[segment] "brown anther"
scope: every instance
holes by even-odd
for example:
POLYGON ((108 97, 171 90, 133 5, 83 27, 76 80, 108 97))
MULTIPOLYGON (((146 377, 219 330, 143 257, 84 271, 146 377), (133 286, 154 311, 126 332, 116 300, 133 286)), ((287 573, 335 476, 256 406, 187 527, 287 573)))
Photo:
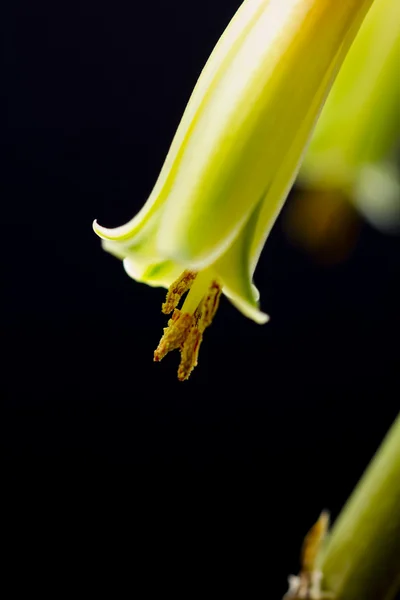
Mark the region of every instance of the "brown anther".
POLYGON ((193 317, 187 313, 183 313, 175 308, 172 318, 168 322, 168 326, 164 329, 164 333, 157 348, 154 353, 154 361, 159 361, 163 359, 168 352, 180 348, 183 344, 193 323, 193 317))
POLYGON ((203 338, 203 332, 211 323, 214 316, 217 310, 221 293, 221 287, 217 282, 213 281, 206 295, 197 308, 194 314, 194 322, 185 340, 181 349, 181 360, 178 372, 178 379, 181 381, 188 379, 195 366, 197 366, 199 349, 203 338))
POLYGON ((173 282, 168 291, 165 302, 162 305, 162 312, 165 314, 170 314, 177 306, 179 302, 182 297, 190 288, 197 274, 193 271, 185 270, 177 280, 173 282))
POLYGON ((159 361, 169 352, 176 349, 180 350, 181 358, 177 378, 181 381, 188 379, 198 361, 198 354, 204 331, 211 323, 217 309, 221 292, 221 287, 215 280, 211 283, 206 293, 193 313, 185 312, 176 308, 182 295, 189 290, 196 276, 195 272, 185 271, 179 279, 172 284, 168 292, 166 302, 161 306, 164 313, 173 312, 172 318, 168 322, 168 326, 164 329, 164 333, 158 346, 154 353, 154 360, 159 361))
POLYGON ((209 289, 207 294, 199 306, 200 316, 198 324, 199 329, 203 331, 211 324, 216 312, 217 311, 221 294, 221 286, 215 281, 213 281, 209 289))
POLYGON ((197 327, 193 326, 190 330, 185 340, 181 350, 181 359, 178 371, 178 379, 181 381, 188 379, 195 366, 197 366, 198 360, 198 354, 201 342, 202 342, 202 334, 197 327))

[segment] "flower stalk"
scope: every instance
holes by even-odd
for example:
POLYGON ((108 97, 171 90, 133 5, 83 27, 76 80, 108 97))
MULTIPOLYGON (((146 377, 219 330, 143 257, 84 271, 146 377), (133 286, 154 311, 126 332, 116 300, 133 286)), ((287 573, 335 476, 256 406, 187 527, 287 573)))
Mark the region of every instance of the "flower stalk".
POLYGON ((324 512, 305 539, 302 555, 302 569, 299 576, 289 578, 290 589, 284 599, 299 600, 321 600, 329 597, 335 600, 394 600, 400 589, 400 412, 398 417, 336 521, 324 544, 324 526, 327 522, 324 512))
POLYGON ((326 588, 332 591, 338 600, 393 600, 400 589, 400 413, 391 429, 337 520, 329 537, 321 558, 320 567, 323 573, 326 588))

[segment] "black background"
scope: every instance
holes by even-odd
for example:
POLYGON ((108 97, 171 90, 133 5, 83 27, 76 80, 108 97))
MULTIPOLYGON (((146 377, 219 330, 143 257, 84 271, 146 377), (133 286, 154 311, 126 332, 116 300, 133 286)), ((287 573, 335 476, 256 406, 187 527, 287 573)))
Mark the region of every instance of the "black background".
MULTIPOLYGON (((100 523, 122 521, 116 528, 128 543, 126 571, 135 573, 137 552, 156 578, 155 556, 168 566, 172 583, 164 589, 179 591, 184 573, 191 573, 188 598, 216 573, 213 591, 227 597, 242 588, 247 597, 279 597, 285 591, 287 574, 298 569, 297 557, 302 538, 323 507, 338 513, 396 414, 399 395, 399 313, 400 237, 385 237, 364 225, 357 248, 347 262, 331 268, 319 266, 286 239, 280 218, 267 243, 255 276, 263 307, 273 318, 264 328, 245 319, 223 299, 214 325, 207 331, 198 366, 188 383, 176 382, 177 354, 156 365, 151 359, 166 320, 159 310, 165 292, 130 281, 118 260, 103 252, 90 226, 94 217, 108 227, 123 224, 142 206, 152 188, 192 88, 209 53, 240 2, 236 0, 169 1, 165 2, 16 0, 2 8, 1 130, 1 333, 3 408, 1 435, 6 474, 29 521, 31 501, 45 496, 48 510, 64 500, 90 523, 105 498, 111 494, 114 508, 102 507, 100 523)), ((69 509, 54 521, 68 521, 69 509)))

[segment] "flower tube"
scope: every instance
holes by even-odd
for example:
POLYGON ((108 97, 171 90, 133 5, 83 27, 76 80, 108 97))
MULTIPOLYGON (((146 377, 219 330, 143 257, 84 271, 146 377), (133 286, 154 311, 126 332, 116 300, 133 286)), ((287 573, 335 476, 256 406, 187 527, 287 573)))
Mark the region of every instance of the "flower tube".
POLYGON ((127 224, 111 230, 94 223, 95 232, 102 238, 105 249, 123 260, 127 273, 139 282, 170 288, 163 311, 173 313, 155 356, 158 361, 169 351, 176 348, 182 352, 178 379, 186 379, 195 365, 203 331, 210 323, 222 291, 243 314, 260 324, 269 319, 258 307, 258 293, 252 281, 259 255, 297 174, 302 156, 326 97, 350 45, 373 0, 246 0, 239 9, 213 51, 192 94, 154 189, 142 210, 127 224), (177 309, 181 296, 189 292, 181 310, 177 309))

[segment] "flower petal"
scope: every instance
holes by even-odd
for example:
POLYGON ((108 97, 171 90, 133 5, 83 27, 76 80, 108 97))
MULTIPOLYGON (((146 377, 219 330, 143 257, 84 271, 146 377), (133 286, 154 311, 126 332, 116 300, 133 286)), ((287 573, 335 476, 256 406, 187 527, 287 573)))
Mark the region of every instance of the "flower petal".
MULTIPOLYGON (((158 234, 160 254, 195 268, 205 268, 226 251, 244 225, 266 187, 276 188, 275 174, 285 160, 285 181, 292 181, 305 145, 339 65, 354 35, 372 0, 349 0, 344 3, 316 0, 270 0, 235 50, 217 78, 209 87, 207 99, 198 114, 180 161, 179 169, 164 209, 158 234), (296 139, 288 161, 287 148, 292 139, 296 139), (303 125, 307 116, 307 128, 303 125)), ((272 197, 273 212, 283 199, 272 197)))
POLYGON ((234 53, 266 5, 269 0, 245 0, 238 10, 218 42, 213 52, 205 66, 190 98, 173 140, 159 176, 149 198, 141 210, 131 221, 117 228, 109 229, 101 226, 94 220, 93 227, 96 233, 104 239, 116 241, 124 241, 136 235, 144 224, 160 209, 167 198, 173 186, 174 179, 191 132, 203 103, 207 101, 210 85, 216 85, 226 63, 234 53))
POLYGON ((400 56, 400 2, 392 0, 375 0, 344 62, 322 112, 300 173, 302 181, 307 185, 314 185, 319 188, 327 187, 352 188, 357 170, 362 164, 371 164, 388 158, 388 154, 392 151, 400 133, 400 78, 399 74, 400 56))
POLYGON ((250 258, 253 232, 257 222, 259 210, 261 205, 256 207, 249 221, 242 230, 239 236, 225 254, 222 255, 214 264, 212 268, 218 275, 218 279, 222 282, 223 288, 223 292, 238 309, 247 317, 260 324, 266 323, 269 319, 268 315, 260 311, 258 303, 259 297, 259 293, 256 287, 251 283, 250 258))

